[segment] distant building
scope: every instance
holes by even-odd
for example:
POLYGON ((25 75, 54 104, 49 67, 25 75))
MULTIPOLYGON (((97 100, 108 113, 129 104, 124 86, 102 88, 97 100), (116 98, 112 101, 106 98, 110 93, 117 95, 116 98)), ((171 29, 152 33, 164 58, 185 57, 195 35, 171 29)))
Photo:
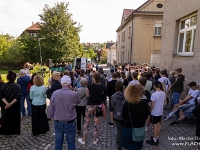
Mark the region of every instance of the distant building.
POLYGON ((106 43, 107 57, 107 64, 112 65, 114 65, 114 63, 116 60, 116 42, 108 42, 106 43))
POLYGON ((200 68, 199 64, 200 60, 200 7, 200 0, 185 1, 187 0, 166 0, 165 4, 165 8, 164 15, 162 35, 162 44, 160 64, 160 68, 164 68, 170 71, 175 69, 179 67, 183 69, 183 73, 186 78, 186 82, 196 81, 196 82, 200 83, 199 72, 200 74, 200 68))
POLYGON ((32 25, 26 29, 25 30, 23 33, 25 32, 25 31, 29 33, 30 36, 36 37, 39 32, 41 29, 40 28, 41 24, 39 22, 33 23, 32 21, 32 25))
POLYGON ((147 0, 145 3, 136 9, 125 9, 124 8, 122 17, 121 24, 117 30, 117 62, 122 63, 135 63, 133 62, 140 63, 149 63, 153 65, 157 65, 159 64, 161 45, 161 32, 163 17, 164 4, 164 0, 147 0))

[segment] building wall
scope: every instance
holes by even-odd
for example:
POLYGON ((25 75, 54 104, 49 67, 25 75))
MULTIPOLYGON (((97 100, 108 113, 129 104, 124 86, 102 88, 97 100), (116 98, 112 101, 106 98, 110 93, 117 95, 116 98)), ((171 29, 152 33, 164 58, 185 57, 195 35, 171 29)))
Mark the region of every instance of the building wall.
POLYGON ((161 12, 159 11, 164 11, 164 6, 163 8, 159 8, 156 6, 159 2, 159 4, 164 4, 164 0, 155 0, 149 4, 141 9, 140 11, 156 11, 161 12))
POLYGON ((126 24, 117 34, 117 62, 123 63, 130 62, 130 58, 131 44, 131 33, 128 33, 133 31, 132 30, 132 19, 130 19, 126 24), (126 39, 122 40, 122 35, 125 30, 125 38, 126 39), (119 40, 119 36, 120 34, 120 38, 119 40), (131 28, 131 31, 130 30, 131 28))
POLYGON ((138 15, 134 17, 134 21, 133 38, 133 51, 132 60, 133 62, 142 63, 150 63, 154 61, 155 60, 151 60, 151 55, 153 52, 154 51, 160 51, 161 49, 161 36, 154 36, 155 24, 158 23, 162 23, 162 16, 146 16, 138 15))
POLYGON ((116 48, 110 48, 112 49, 107 49, 107 64, 109 64, 110 66, 110 64, 114 65, 114 61, 116 61, 116 48))
POLYGON ((199 0, 185 1, 187 0, 167 0, 165 3, 164 17, 163 22, 162 36, 162 40, 160 64, 160 68, 162 69, 173 70, 176 68, 181 67, 183 70, 183 74, 186 75, 186 82, 195 81, 199 83, 200 83, 199 72, 200 74, 200 64, 199 66, 200 58, 200 8, 200 4, 199 0), (179 20, 194 12, 198 11, 196 34, 194 44, 194 54, 195 55, 186 57, 187 56, 181 56, 177 55, 178 34, 179 30, 179 20))

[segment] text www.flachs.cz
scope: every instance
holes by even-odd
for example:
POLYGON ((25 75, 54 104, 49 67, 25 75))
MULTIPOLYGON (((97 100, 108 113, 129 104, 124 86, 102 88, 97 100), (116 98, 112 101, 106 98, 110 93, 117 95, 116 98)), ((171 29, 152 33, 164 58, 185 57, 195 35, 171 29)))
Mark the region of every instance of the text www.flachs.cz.
POLYGON ((200 145, 200 143, 198 142, 181 142, 179 143, 172 143, 172 146, 196 146, 200 145))

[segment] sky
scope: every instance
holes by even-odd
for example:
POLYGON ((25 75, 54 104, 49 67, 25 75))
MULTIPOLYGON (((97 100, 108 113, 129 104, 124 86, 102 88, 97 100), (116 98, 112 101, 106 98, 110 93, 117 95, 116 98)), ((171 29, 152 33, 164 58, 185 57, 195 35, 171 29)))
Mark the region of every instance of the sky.
MULTIPOLYGON (((73 20, 80 23, 83 27, 80 33, 80 38, 81 42, 99 42, 116 41, 116 30, 120 25, 123 12, 123 9, 136 9, 141 5, 147 0, 68 0, 64 2, 69 2, 69 11, 73 16, 73 20)), ((32 25, 32 22, 39 22, 41 18, 37 15, 42 13, 45 4, 47 4, 52 8, 56 2, 62 2, 64 1, 50 0, 0 0, 0 34, 9 34, 13 36, 18 36, 27 28, 32 25)))

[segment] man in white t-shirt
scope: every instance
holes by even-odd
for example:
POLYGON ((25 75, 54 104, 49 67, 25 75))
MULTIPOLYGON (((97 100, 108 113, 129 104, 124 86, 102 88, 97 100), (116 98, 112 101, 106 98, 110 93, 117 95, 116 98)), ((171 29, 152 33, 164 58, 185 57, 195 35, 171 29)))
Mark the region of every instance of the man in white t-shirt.
POLYGON ((179 100, 181 101, 177 104, 173 106, 175 107, 173 108, 171 113, 167 115, 168 118, 172 116, 173 114, 173 112, 178 106, 179 110, 179 118, 175 121, 169 124, 172 125, 179 124, 181 122, 186 118, 191 118, 193 116, 192 111, 195 107, 195 100, 199 95, 199 90, 197 89, 196 82, 192 82, 189 84, 190 88, 190 89, 187 96, 182 100, 179 100))
MULTIPOLYGON (((167 92, 169 92, 167 91, 171 88, 171 84, 170 81, 166 76, 166 72, 167 71, 163 70, 160 72, 161 78, 158 79, 159 82, 164 83, 166 91, 167 92)), ((166 94, 167 94, 167 93, 166 93, 166 94)))

